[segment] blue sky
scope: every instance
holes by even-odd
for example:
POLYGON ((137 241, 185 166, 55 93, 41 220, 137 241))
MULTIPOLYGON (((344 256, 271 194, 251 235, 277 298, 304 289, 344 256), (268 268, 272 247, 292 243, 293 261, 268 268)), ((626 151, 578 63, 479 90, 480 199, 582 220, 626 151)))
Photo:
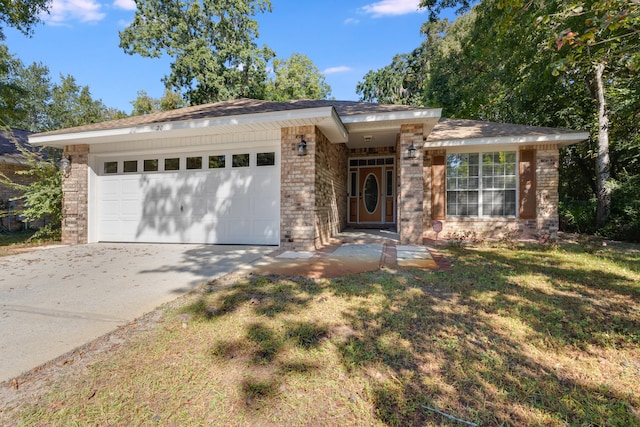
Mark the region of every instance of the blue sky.
MULTIPOLYGON (((427 18, 427 13, 417 10, 418 0, 271 0, 273 12, 257 15, 260 35, 258 43, 267 45, 276 52, 278 58, 285 59, 295 52, 307 55, 325 75, 327 83, 332 87, 332 96, 341 100, 357 100, 356 85, 369 70, 380 68, 390 63, 394 54, 410 52, 421 43, 420 26, 427 18)), ((154 59, 128 55, 119 47, 119 32, 132 21, 135 11, 134 0, 53 0, 50 14, 43 17, 44 23, 36 27, 34 35, 29 39, 11 28, 5 28, 6 43, 11 53, 17 56, 26 65, 37 61, 47 65, 54 80, 61 74, 74 76, 79 84, 88 85, 94 98, 102 100, 107 106, 117 108, 129 113, 138 90, 144 90, 153 97, 160 97, 165 89, 161 78, 169 72, 170 58, 154 59)))

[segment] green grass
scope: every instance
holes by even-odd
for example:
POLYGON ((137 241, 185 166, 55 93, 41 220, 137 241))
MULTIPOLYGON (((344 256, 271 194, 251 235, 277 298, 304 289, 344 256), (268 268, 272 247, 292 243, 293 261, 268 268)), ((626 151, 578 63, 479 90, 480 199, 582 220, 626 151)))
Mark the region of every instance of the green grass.
POLYGON ((506 425, 537 426, 589 425, 640 426, 640 249, 590 248, 580 245, 550 247, 531 245, 512 250, 490 247, 444 249, 454 267, 451 273, 408 270, 368 273, 329 280, 265 277, 246 278, 231 286, 217 286, 190 297, 180 309, 170 313, 152 332, 134 337, 118 351, 96 362, 89 370, 53 384, 50 394, 12 414, 10 420, 20 425, 394 425, 461 425, 432 411, 427 406, 483 426, 506 425))

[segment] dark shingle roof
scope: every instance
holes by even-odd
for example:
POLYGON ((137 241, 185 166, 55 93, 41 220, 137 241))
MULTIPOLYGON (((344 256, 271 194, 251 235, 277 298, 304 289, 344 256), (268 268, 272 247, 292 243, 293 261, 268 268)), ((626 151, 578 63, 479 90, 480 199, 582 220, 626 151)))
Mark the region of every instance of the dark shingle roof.
POLYGON ((18 141, 22 146, 28 149, 31 147, 28 143, 28 136, 33 133, 25 130, 14 129, 10 131, 0 131, 0 157, 19 159, 21 159, 22 155, 15 145, 14 141, 18 141))
POLYGON ((333 106, 341 117, 363 114, 418 110, 425 109, 403 105, 389 105, 350 101, 322 100, 299 100, 283 102, 266 101, 243 98, 235 100, 224 101, 139 116, 134 116, 122 119, 41 133, 37 136, 52 135, 116 129, 145 125, 232 116, 296 110, 333 106))
POLYGON ((432 142, 469 139, 492 138, 512 137, 521 136, 536 136, 569 135, 578 133, 579 131, 567 129, 521 125, 480 121, 473 120, 441 118, 427 138, 427 143, 432 142))

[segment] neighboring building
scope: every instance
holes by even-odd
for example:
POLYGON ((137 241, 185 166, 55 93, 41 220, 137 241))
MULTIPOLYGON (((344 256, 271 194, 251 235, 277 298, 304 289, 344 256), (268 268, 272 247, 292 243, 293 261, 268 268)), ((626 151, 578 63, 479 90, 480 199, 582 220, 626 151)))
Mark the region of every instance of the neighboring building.
POLYGON ((514 226, 529 236, 558 233, 558 148, 589 138, 587 132, 440 118, 441 109, 327 100, 307 100, 280 102, 239 99, 32 135, 31 144, 61 147, 71 163, 63 182, 63 243, 73 244, 99 241, 252 244, 278 245, 288 249, 311 249, 325 245, 334 234, 347 227, 397 228, 402 244, 420 244, 424 237, 435 236, 431 221, 442 221, 442 236, 454 231, 473 230, 497 237, 514 226), (306 155, 299 155, 299 145, 306 142, 306 155))
MULTIPOLYGON (((16 129, 9 131, 0 131, 0 172, 14 182, 24 183, 25 184, 29 182, 29 177, 15 173, 18 171, 29 168, 22 154, 16 147, 16 141, 24 147, 29 147, 28 142, 28 137, 31 132, 16 129)), ((24 227, 24 226, 17 211, 22 205, 21 201, 12 201, 13 198, 21 196, 19 192, 0 183, 0 231, 11 230, 16 230, 24 227)))

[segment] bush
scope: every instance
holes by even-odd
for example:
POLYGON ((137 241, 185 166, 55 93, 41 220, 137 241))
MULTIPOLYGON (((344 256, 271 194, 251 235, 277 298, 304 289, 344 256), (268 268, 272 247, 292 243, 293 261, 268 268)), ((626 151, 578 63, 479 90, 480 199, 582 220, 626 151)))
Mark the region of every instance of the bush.
POLYGON ((575 200, 567 200, 559 202, 559 226, 561 231, 580 233, 594 233, 596 230, 596 215, 597 201, 594 199, 589 201, 575 200))
POLYGON ((598 230, 598 234, 608 238, 632 242, 640 242, 640 174, 629 178, 615 187, 612 192, 612 197, 611 212, 606 224, 602 229, 598 230))

